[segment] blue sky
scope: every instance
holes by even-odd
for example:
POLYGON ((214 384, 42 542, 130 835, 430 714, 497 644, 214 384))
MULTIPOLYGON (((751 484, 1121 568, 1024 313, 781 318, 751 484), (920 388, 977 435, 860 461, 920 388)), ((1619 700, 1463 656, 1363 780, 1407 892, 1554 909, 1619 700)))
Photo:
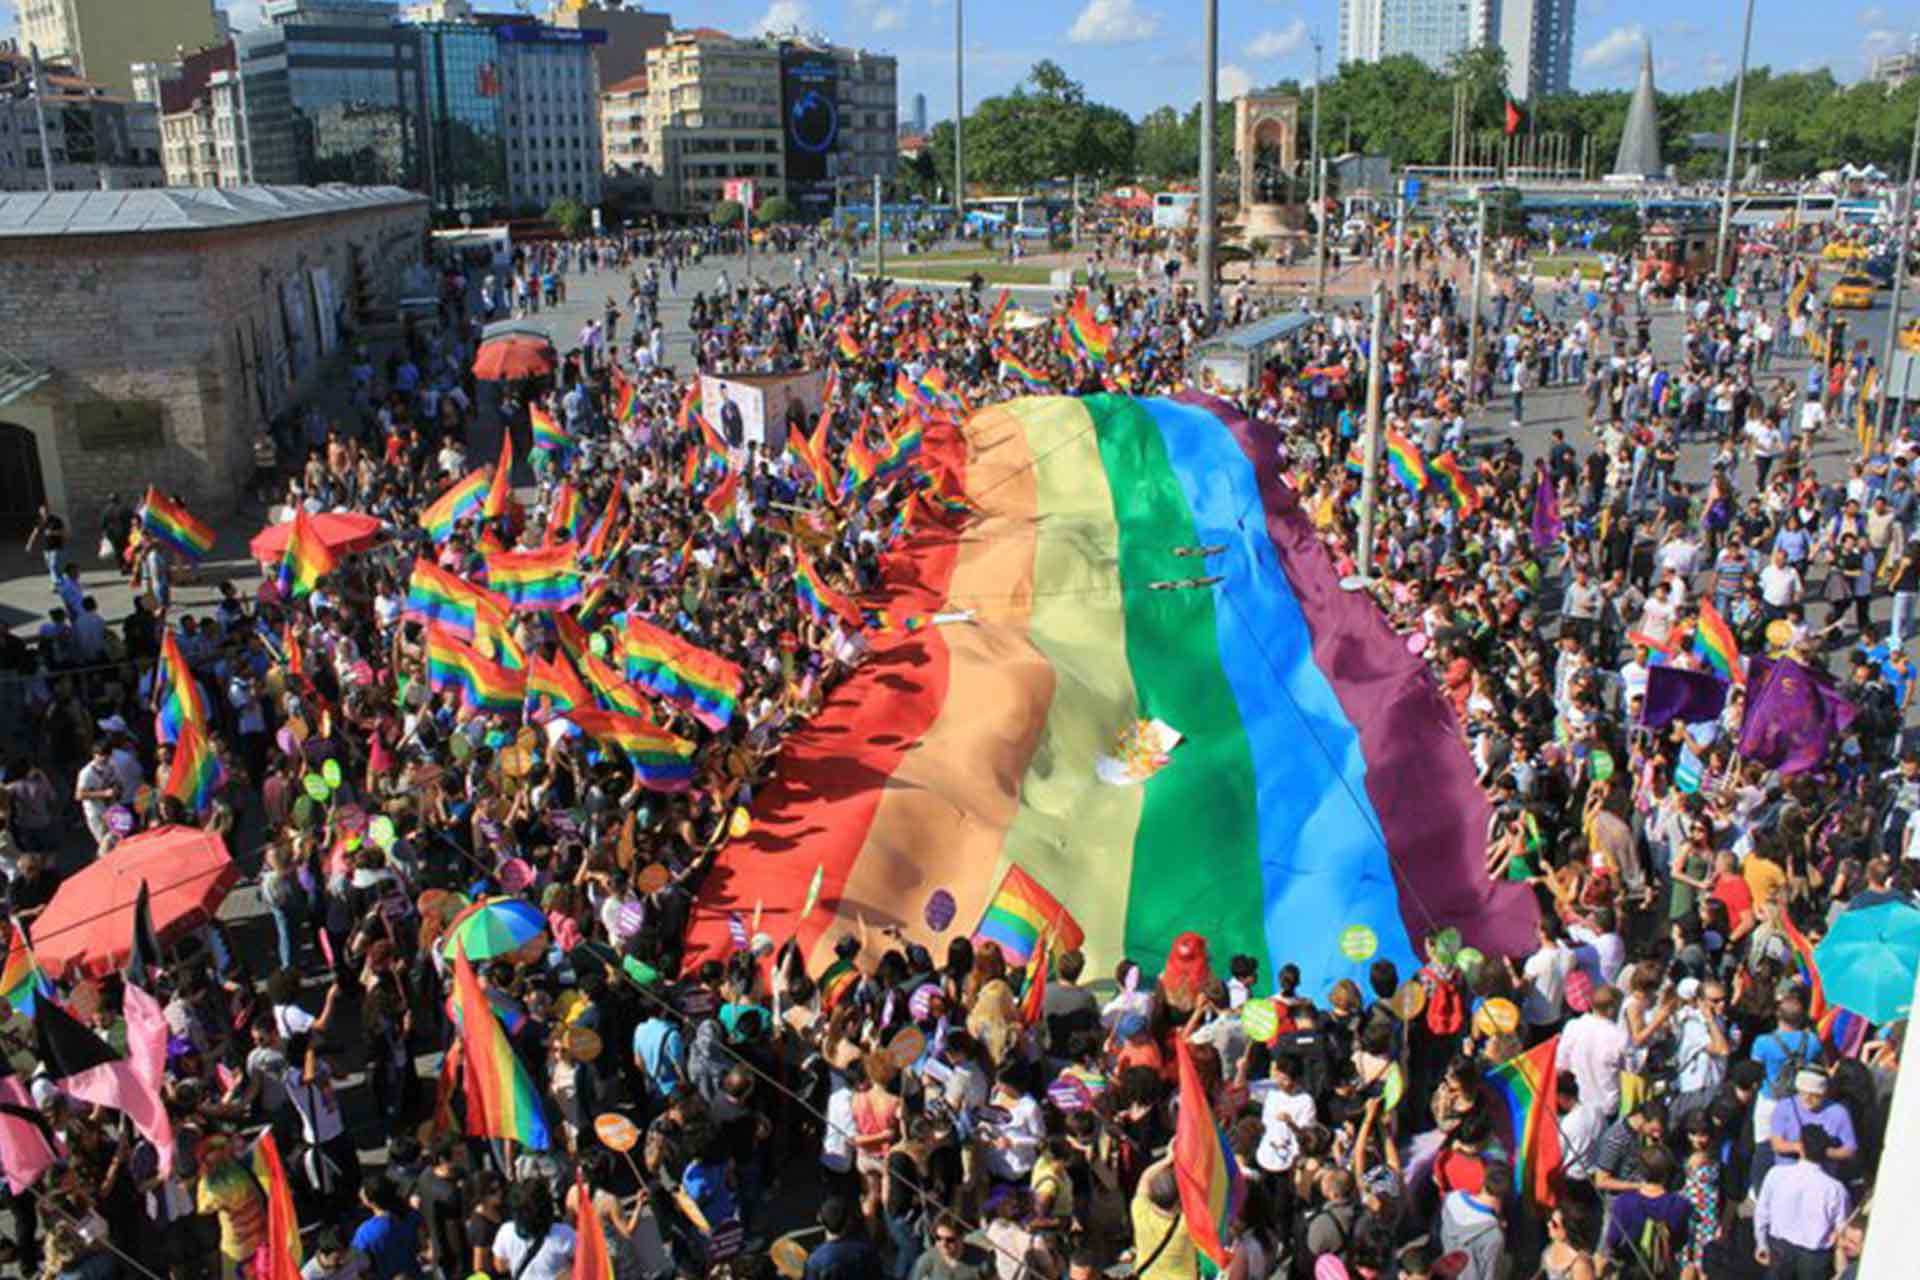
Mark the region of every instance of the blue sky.
MULTIPOLYGON (((1041 57, 1051 57, 1086 85, 1090 96, 1137 115, 1163 104, 1190 105, 1199 94, 1201 41, 1195 0, 966 0, 968 101, 1008 89, 1041 57)), ((708 25, 736 31, 799 26, 898 56, 903 107, 917 91, 927 94, 932 119, 950 116, 953 101, 952 0, 680 0, 660 0, 681 25, 708 25)), ((1573 80, 1577 89, 1631 87, 1642 33, 1652 39, 1660 88, 1682 89, 1729 79, 1738 59, 1743 0, 1577 0, 1573 80)), ((1881 4, 1771 2, 1759 4, 1751 60, 1784 71, 1828 66, 1842 82, 1863 78, 1873 56, 1902 49, 1920 28, 1920 6, 1909 0, 1881 4)), ((1291 76, 1305 82, 1313 75, 1313 37, 1320 34, 1330 66, 1337 42, 1338 0, 1226 0, 1221 5, 1222 96, 1291 76)), ((217 0, 242 27, 258 22, 258 0, 217 0)), ((14 33, 12 0, 0 0, 0 36, 14 33)), ((480 7, 510 11, 510 0, 477 0, 480 7)), ((529 0, 537 12, 547 1, 529 0)))

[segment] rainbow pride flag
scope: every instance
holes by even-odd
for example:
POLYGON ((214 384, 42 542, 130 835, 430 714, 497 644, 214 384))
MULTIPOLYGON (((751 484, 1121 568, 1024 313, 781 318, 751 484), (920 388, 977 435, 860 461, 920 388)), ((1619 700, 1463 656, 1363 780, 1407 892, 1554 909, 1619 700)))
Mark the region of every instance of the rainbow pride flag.
POLYGON ((614 422, 622 424, 630 422, 638 411, 638 395, 637 384, 616 365, 612 371, 613 394, 612 407, 614 422))
POLYGON ((841 477, 841 495, 845 496, 856 492, 874 479, 877 466, 877 456, 870 447, 867 440, 867 425, 864 421, 855 432, 846 454, 846 468, 841 477))
POLYGON ((529 550, 503 552, 486 557, 488 588, 509 601, 515 612, 548 611, 570 608, 580 601, 584 593, 583 580, 579 565, 579 548, 570 542, 529 550))
POLYGON ((545 449, 556 455, 564 456, 572 446, 572 437, 565 431, 551 414, 539 405, 529 405, 532 448, 545 449))
POLYGON ((1418 448, 1400 432, 1390 429, 1384 433, 1387 464, 1400 483, 1411 492, 1417 494, 1426 487, 1428 476, 1426 464, 1418 448))
POLYGON ((1557 1112, 1556 1035, 1513 1059, 1487 1071, 1483 1077, 1501 1103, 1495 1115, 1508 1151, 1512 1153, 1516 1186, 1535 1207, 1550 1208, 1559 1202, 1564 1163, 1557 1112))
POLYGON ((1052 382, 1050 377, 1032 364, 1021 359, 1011 351, 1003 349, 998 354, 1000 369, 1003 379, 1010 373, 1029 393, 1044 394, 1052 390, 1052 382))
POLYGON ((550 1139, 542 1101, 525 1066, 518 1060, 462 947, 454 947, 454 981, 453 1002, 462 1053, 463 1083, 467 1109, 467 1133, 473 1136, 509 1140, 536 1151, 547 1151, 550 1139))
POLYGON ((910 468, 921 452, 924 440, 924 424, 916 417, 907 428, 894 436, 883 451, 875 456, 872 480, 876 483, 884 483, 910 468))
POLYGON ((1703 596, 1700 602, 1698 620, 1694 632, 1693 649, 1714 672, 1738 685, 1745 685, 1746 674, 1738 643, 1729 625, 1709 599, 1703 596))
POLYGON ((1827 1013, 1829 1008, 1813 945, 1793 922, 1789 914, 1782 910, 1780 917, 1783 933, 1794 956, 1800 979, 1808 989, 1807 1010, 1809 1022, 1817 1025, 1827 1013))
POLYGON ((471 710, 504 714, 519 710, 524 702, 525 674, 486 657, 443 628, 431 625, 427 632, 427 663, 429 687, 437 692, 451 690, 459 693, 465 706, 471 710))
POLYGON ((836 350, 842 358, 850 361, 858 359, 863 354, 863 348, 859 342, 844 325, 836 329, 836 350))
POLYGON ((796 430, 788 438, 788 447, 801 462, 812 479, 816 497, 824 501, 830 499, 835 487, 831 463, 825 453, 826 436, 830 425, 831 409, 823 411, 815 435, 811 438, 796 430))
POLYGON ((740 472, 729 469, 720 483, 704 497, 702 504, 706 513, 712 517, 721 531, 725 533, 736 531, 740 523, 737 508, 741 490, 742 480, 740 472))
POLYGON ((572 540, 577 534, 577 528, 581 515, 581 501, 579 493, 571 481, 564 481, 556 488, 546 519, 544 536, 546 545, 572 540))
POLYGON ((811 974, 825 966, 837 937, 858 929, 857 911, 900 921, 910 941, 945 945, 922 919, 930 882, 898 875, 900 866, 936 867, 962 929, 979 920, 1012 866, 1051 889, 1085 932, 1084 954, 1095 972, 1130 956, 1156 972, 1181 933, 1200 932, 1217 952, 1299 964, 1306 991, 1365 976, 1374 959, 1417 970, 1415 939, 1452 924, 1478 948, 1523 954, 1533 947, 1537 909, 1527 888, 1486 879, 1483 835, 1490 811, 1468 754, 1418 656, 1407 652, 1370 596, 1339 590, 1340 573, 1272 461, 1280 431, 1207 396, 1018 398, 979 409, 965 425, 929 421, 922 462, 973 505, 976 537, 906 539, 883 554, 873 598, 904 617, 972 610, 967 626, 928 625, 903 644, 913 660, 863 663, 784 749, 777 771, 754 793, 750 834, 723 847, 687 931, 690 962, 726 955, 725 912, 763 900, 776 928, 790 925, 811 974), (1125 786, 1102 782, 1093 764, 1140 718, 1160 719, 1186 736, 1156 773, 1125 786), (1195 571, 1173 547, 1235 544, 1216 590, 1155 590, 1195 571), (816 865, 822 868, 821 908, 803 918, 797 910, 816 865), (1358 924, 1366 959, 1352 960, 1340 939, 1358 924))
POLYGON ((687 790, 692 784, 694 744, 637 717, 593 708, 575 708, 566 717, 597 743, 619 750, 625 755, 643 786, 651 790, 674 792, 687 790))
POLYGON ((997 331, 1000 326, 1005 313, 1010 303, 1010 289, 1003 289, 989 316, 987 326, 989 333, 997 331))
POLYGON ((1428 472, 1429 478, 1457 511, 1468 514, 1479 507, 1481 499, 1477 489, 1454 454, 1449 450, 1438 455, 1431 461, 1428 472))
POLYGON ((1084 291, 1077 295, 1065 318, 1066 331, 1074 349, 1096 365, 1104 365, 1110 354, 1115 332, 1113 325, 1100 323, 1093 310, 1088 306, 1084 291))
POLYGON ((176 742, 183 725, 190 722, 203 725, 207 722, 207 706, 203 690, 192 674, 173 630, 163 627, 160 655, 155 677, 160 689, 160 700, 156 713, 156 738, 161 743, 176 742))
POLYGON ((453 532, 458 521, 480 512, 488 491, 491 474, 487 469, 482 468, 472 472, 446 490, 420 513, 419 522, 435 543, 444 542, 453 532))
POLYGON ((0 972, 0 992, 18 1016, 28 1019, 33 1017, 36 998, 53 995, 53 989, 38 966, 33 955, 24 920, 14 920, 4 967, 0 972))
POLYGON ((574 1226, 574 1251, 569 1280, 614 1280, 613 1264, 604 1225, 582 1171, 576 1168, 574 1226))
POLYGON ((252 1176, 266 1197, 266 1228, 264 1237, 254 1256, 252 1269, 248 1274, 258 1280, 300 1280, 303 1251, 292 1189, 271 1127, 262 1132, 251 1153, 252 1176))
POLYGON ((857 630, 863 626, 862 616, 849 599, 828 585, 804 550, 796 546, 796 560, 795 579, 796 591, 803 606, 820 622, 830 624, 837 620, 857 630))
POLYGON ((571 654, 600 705, 614 712, 644 720, 650 720, 650 709, 643 693, 610 664, 589 649, 571 654))
POLYGON ((974 931, 975 944, 987 941, 995 942, 1011 967, 1027 965, 1044 935, 1061 951, 1078 949, 1086 939, 1083 929, 1057 898, 1020 866, 1011 866, 974 931))
POLYGON ((905 289, 899 289, 890 295, 882 306, 883 313, 888 320, 896 320, 904 318, 910 311, 913 305, 913 298, 911 292, 905 289))
POLYGON ((480 509, 482 515, 489 521, 506 515, 511 499, 511 475, 514 459, 512 432, 502 430, 500 454, 496 466, 490 478, 480 509))
POLYGON ((527 669, 526 700, 529 705, 538 705, 543 698, 552 711, 594 706, 594 698, 562 650, 550 661, 537 653, 531 655, 527 669))
POLYGON ((674 633, 631 614, 627 618, 623 641, 623 660, 626 679, 674 705, 684 708, 711 731, 723 731, 733 718, 743 682, 741 667, 722 656, 694 645, 674 633))
POLYGON ((916 383, 908 377, 904 369, 896 370, 892 391, 892 397, 895 403, 904 408, 921 403, 920 389, 916 383))
POLYGON ((1241 1206, 1246 1188, 1226 1134, 1216 1122, 1207 1090, 1203 1084, 1185 1036, 1175 1036, 1180 1099, 1172 1151, 1174 1170, 1187 1232, 1196 1249, 1216 1270, 1224 1272, 1229 1262, 1227 1247, 1231 1221, 1241 1206))
POLYGON ((475 636, 476 612, 481 607, 479 588, 425 558, 416 557, 410 578, 402 618, 425 626, 437 624, 470 642, 475 636))
POLYGON ((196 561, 210 553, 215 543, 214 531, 180 504, 176 503, 155 487, 149 486, 140 509, 141 527, 144 533, 196 561))
POLYGON ((173 745, 173 755, 162 784, 162 791, 180 802, 189 813, 197 816, 210 811, 215 793, 227 782, 227 775, 204 724, 190 721, 182 726, 179 736, 173 745))
POLYGON ((311 593, 320 579, 335 568, 337 562, 334 554, 319 536, 304 508, 297 507, 278 571, 278 586, 285 598, 297 600, 311 593))
POLYGON ((606 555, 618 523, 622 505, 622 487, 616 484, 610 490, 606 507, 589 532, 582 547, 582 555, 592 563, 599 564, 606 555))

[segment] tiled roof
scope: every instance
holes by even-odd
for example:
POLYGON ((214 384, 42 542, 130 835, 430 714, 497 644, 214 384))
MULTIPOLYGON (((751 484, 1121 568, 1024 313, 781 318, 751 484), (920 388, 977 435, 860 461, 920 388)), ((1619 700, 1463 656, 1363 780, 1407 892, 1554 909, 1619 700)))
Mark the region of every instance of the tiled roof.
POLYGON ((0 238, 209 230, 293 220, 339 212, 378 209, 425 203, 424 196, 396 187, 332 187, 256 186, 232 188, 179 187, 98 191, 0 193, 0 238))

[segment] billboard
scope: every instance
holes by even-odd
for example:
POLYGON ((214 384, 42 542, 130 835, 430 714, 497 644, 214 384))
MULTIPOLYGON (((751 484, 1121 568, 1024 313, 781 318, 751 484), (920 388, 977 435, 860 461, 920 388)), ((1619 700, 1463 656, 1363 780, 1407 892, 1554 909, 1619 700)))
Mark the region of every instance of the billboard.
POLYGON ((837 102, 837 71, 830 52, 790 46, 782 50, 782 112, 787 193, 797 212, 804 220, 818 220, 830 215, 833 204, 832 169, 830 159, 837 148, 840 125, 837 102))

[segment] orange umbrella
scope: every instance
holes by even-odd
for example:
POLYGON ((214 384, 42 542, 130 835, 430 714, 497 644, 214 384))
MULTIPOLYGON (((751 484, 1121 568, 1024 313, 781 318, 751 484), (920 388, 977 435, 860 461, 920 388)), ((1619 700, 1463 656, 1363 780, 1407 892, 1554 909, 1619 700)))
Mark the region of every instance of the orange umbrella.
MULTIPOLYGON (((379 540, 382 525, 377 518, 359 513, 326 513, 310 517, 309 526, 322 543, 337 556, 367 550, 379 540)), ((250 542, 249 549, 254 558, 262 564, 273 564, 282 559, 292 528, 292 521, 265 526, 250 542)))
POLYGON ((543 336, 521 333, 511 333, 482 342, 472 370, 477 378, 494 381, 527 378, 551 373, 556 366, 557 358, 551 342, 543 336))
POLYGON ((239 876, 221 836, 195 827, 167 825, 128 839, 64 881, 32 928, 34 954, 44 972, 55 978, 76 974, 98 977, 121 969, 131 953, 135 904, 142 880, 148 884, 154 932, 164 946, 211 920, 239 876))

